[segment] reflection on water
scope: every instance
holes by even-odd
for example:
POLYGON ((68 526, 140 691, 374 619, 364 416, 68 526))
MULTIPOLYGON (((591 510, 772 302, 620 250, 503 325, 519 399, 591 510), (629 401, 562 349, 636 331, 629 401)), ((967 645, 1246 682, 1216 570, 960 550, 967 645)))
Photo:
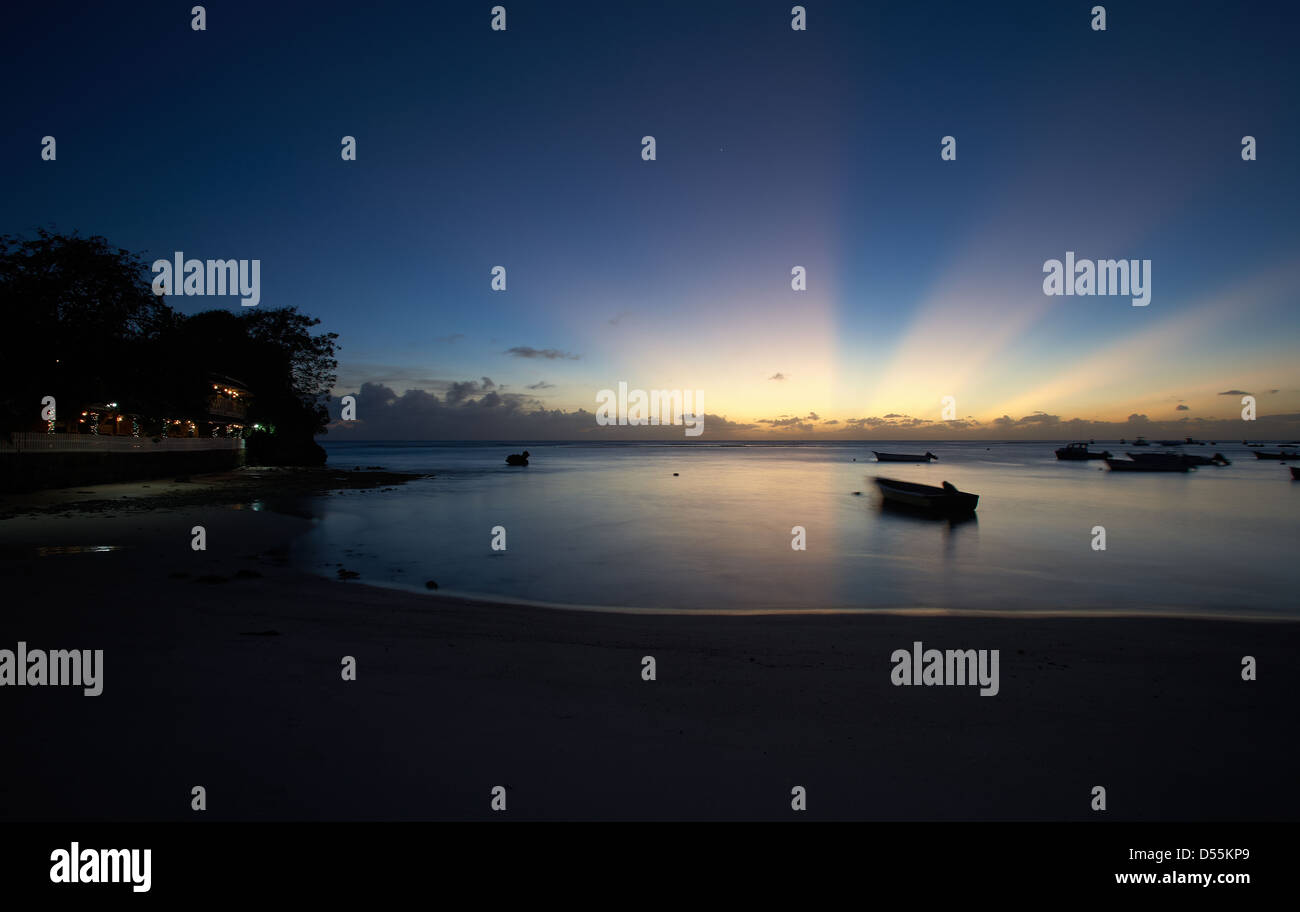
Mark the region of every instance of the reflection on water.
POLYGON ((20 559, 34 557, 45 557, 94 553, 106 553, 121 550, 126 546, 118 545, 98 544, 91 545, 37 546, 9 546, 0 548, 0 559, 20 559))
POLYGON ((332 462, 438 474, 391 491, 319 498, 309 508, 322 519, 295 547, 295 561, 333 576, 339 563, 370 581, 419 587, 436 578, 440 592, 564 603, 652 608, 774 609, 924 607, 946 610, 1172 610, 1223 613, 1295 613, 1290 552, 1300 531, 1299 490, 1281 482, 1286 470, 1234 460, 1234 466, 1182 474, 1112 474, 1096 465, 1058 462, 1051 444, 928 444, 940 462, 890 470, 908 480, 936 485, 946 480, 981 497, 976 516, 935 520, 884 509, 871 481, 875 469, 867 446, 764 447, 527 446, 534 458, 525 470, 505 466, 503 456, 519 447, 327 445, 332 462), (1106 526, 1108 550, 1093 551, 1091 528, 1106 526), (492 527, 506 528, 506 551, 491 550, 492 527), (791 549, 795 526, 806 529, 806 551, 791 549))
POLYGON ((305 494, 279 497, 274 496, 255 500, 247 503, 231 505, 232 509, 259 512, 267 511, 305 519, 313 519, 320 515, 321 511, 316 505, 316 499, 305 494))

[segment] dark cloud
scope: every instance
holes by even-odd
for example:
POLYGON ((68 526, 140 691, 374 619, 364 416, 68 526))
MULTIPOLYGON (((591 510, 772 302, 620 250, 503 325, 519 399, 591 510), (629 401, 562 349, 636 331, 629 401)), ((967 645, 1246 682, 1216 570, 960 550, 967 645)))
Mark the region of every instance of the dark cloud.
POLYGON ((1177 405, 1175 410, 1180 411, 1190 411, 1190 407, 1184 404, 1177 405))
POLYGON ((783 381, 787 379, 783 373, 778 372, 767 379, 778 381, 783 381))
POLYGON ((993 424, 1000 428, 1039 428, 1060 425, 1062 422, 1060 416, 1039 411, 1030 415, 1024 416, 1019 419, 1012 419, 1008 414, 994 420, 993 424))
POLYGON ((578 360, 580 355, 568 353, 555 349, 538 349, 528 346, 515 346, 502 353, 521 358, 539 358, 551 360, 563 359, 572 360, 578 360))
MULTIPOLYGON (((487 378, 482 378, 486 383, 474 381, 451 382, 444 395, 445 401, 449 404, 458 404, 479 393, 486 393, 495 385, 487 378)), ((498 395, 494 392, 487 395, 498 395)))
MULTIPOLYGON (((487 390, 481 380, 447 382, 442 396, 424 389, 410 389, 400 394, 382 383, 364 383, 355 394, 357 420, 346 423, 334 420, 329 427, 329 439, 378 440, 496 440, 521 441, 602 439, 655 440, 685 438, 685 426, 602 427, 596 423, 595 412, 580 408, 573 411, 545 408, 538 399, 518 393, 503 392, 498 384, 487 390)), ((756 424, 731 421, 724 416, 705 414, 703 422, 704 438, 741 436, 764 429, 756 424)), ((329 401, 330 415, 340 414, 342 393, 329 401)))
POLYGON ((466 337, 463 333, 456 333, 446 336, 436 337, 435 341, 450 344, 466 337))
MULTIPOLYGON (((498 440, 519 442, 554 440, 672 440, 685 438, 683 426, 602 427, 596 423, 593 409, 550 409, 528 393, 513 393, 487 376, 474 380, 429 379, 426 386, 397 393, 390 384, 372 381, 356 386, 337 386, 340 397, 345 393, 357 396, 357 421, 330 424, 330 439, 375 440, 498 440)), ((710 414, 704 417, 704 435, 686 440, 787 438, 794 433, 841 439, 926 439, 1003 437, 1007 439, 1048 440, 1096 438, 1100 441, 1133 435, 1135 429, 1146 435, 1182 436, 1192 432, 1208 438, 1230 439, 1241 436, 1241 421, 1235 414, 1219 418, 1182 416, 1179 420, 1151 421, 1147 415, 1135 414, 1121 422, 1100 422, 1059 416, 1040 411, 1018 418, 1005 415, 985 425, 970 417, 957 421, 933 421, 890 413, 884 417, 874 416, 822 421, 815 411, 802 416, 786 414, 745 423, 710 414)), ((1264 415, 1250 430, 1261 439, 1293 439, 1300 436, 1300 414, 1264 415)), ((330 400, 330 415, 339 415, 340 398, 330 400)), ((531 388, 551 388, 551 384, 541 381, 531 388)))
POLYGON ((1253 395, 1245 391, 1237 390, 1228 390, 1217 394, 1218 395, 1225 396, 1253 395))
POLYGON ((545 381, 540 381, 538 382, 527 386, 527 389, 532 390, 538 390, 551 389, 555 388, 554 385, 545 381))

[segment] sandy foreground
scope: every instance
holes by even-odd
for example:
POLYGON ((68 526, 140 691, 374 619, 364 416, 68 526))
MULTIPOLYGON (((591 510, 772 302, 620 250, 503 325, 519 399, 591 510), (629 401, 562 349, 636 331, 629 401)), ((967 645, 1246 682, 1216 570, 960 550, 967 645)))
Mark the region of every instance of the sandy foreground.
POLYGON ((0 524, 1 647, 104 649, 103 695, 88 698, 76 687, 0 687, 6 727, 0 820, 310 819, 1094 819, 1247 820, 1300 818, 1295 769, 1300 623, 1142 618, 1034 618, 874 615, 670 616, 577 612, 463 601, 311 576, 287 566, 285 546, 310 520, 202 501, 180 486, 152 510, 138 510, 141 485, 47 498, 36 513, 10 505, 0 524), (890 653, 918 640, 929 647, 1000 650, 1000 693, 987 698, 970 686, 893 686, 890 653), (208 551, 191 551, 189 529, 199 523, 208 529, 208 551), (1241 680, 1241 660, 1249 654, 1259 662, 1259 680, 1241 680), (790 810, 794 786, 807 788, 807 813, 790 810), (191 788, 206 788, 208 810, 191 811, 191 788), (491 790, 506 786, 505 813, 490 810, 491 790), (1107 789, 1106 812, 1090 810, 1092 788, 1107 789), (356 658, 357 681, 341 680, 342 657, 356 658), (657 680, 641 680, 643 656, 656 659, 657 680))

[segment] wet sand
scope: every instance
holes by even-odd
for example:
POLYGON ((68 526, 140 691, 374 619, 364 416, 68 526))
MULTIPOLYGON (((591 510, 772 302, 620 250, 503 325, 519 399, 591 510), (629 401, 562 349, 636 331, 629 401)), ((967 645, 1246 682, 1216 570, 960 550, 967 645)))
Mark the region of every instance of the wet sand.
POLYGON ((519 819, 789 819, 791 788, 807 788, 807 818, 890 820, 1046 819, 1245 820, 1300 818, 1300 792, 1294 785, 1300 623, 1148 618, 1030 618, 882 615, 656 616, 565 611, 462 601, 310 576, 287 566, 285 544, 311 520, 208 503, 142 511, 121 507, 20 513, 0 522, 0 579, 6 595, 0 647, 104 649, 104 693, 91 698, 70 687, 4 687, 7 774, 0 785, 0 818, 9 820, 308 819, 489 819, 492 787, 507 787, 507 817, 519 819), (918 640, 927 647, 1000 650, 1000 693, 982 698, 975 687, 891 685, 891 653, 918 640), (207 789, 208 810, 199 816, 189 807, 193 785, 207 789), (191 551, 189 529, 204 524, 209 550, 191 551), (1259 662, 1259 681, 1241 681, 1241 657, 1259 662), (1107 812, 1090 811, 1091 789, 1107 788, 1107 812), (356 658, 357 680, 341 680, 342 657, 356 658), (655 657, 657 680, 642 681, 642 657, 655 657))

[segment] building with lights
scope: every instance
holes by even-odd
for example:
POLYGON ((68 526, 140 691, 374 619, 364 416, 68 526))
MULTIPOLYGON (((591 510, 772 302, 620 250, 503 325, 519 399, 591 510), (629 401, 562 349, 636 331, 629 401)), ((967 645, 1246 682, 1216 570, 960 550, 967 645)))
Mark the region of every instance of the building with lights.
POLYGON ((33 422, 29 430, 0 435, 0 490, 17 491, 228 470, 244 464, 246 437, 261 426, 248 422, 253 393, 234 378, 213 375, 208 378, 209 392, 200 398, 205 405, 197 414, 179 417, 143 415, 116 401, 90 402, 50 420, 33 422))

